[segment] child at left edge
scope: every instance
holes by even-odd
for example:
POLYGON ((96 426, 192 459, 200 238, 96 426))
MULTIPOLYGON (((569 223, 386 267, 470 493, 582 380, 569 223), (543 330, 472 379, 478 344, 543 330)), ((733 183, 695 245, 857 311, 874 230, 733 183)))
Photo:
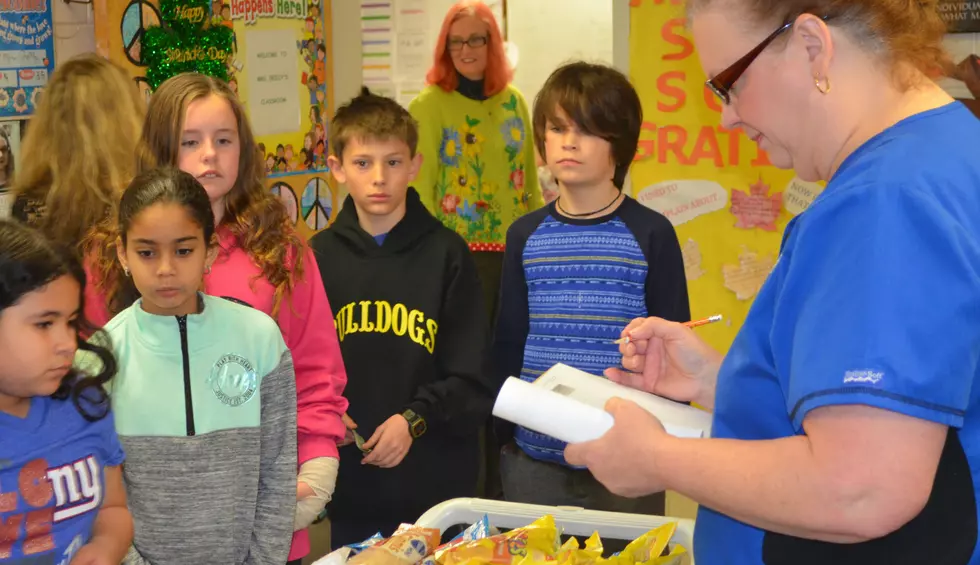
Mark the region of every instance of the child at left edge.
POLYGON ((116 371, 111 351, 79 340, 78 331, 86 326, 81 311, 85 277, 72 249, 57 249, 35 230, 8 220, 0 220, 0 563, 53 563, 76 565, 115 565, 121 562, 133 537, 133 521, 128 509, 121 468, 124 459, 105 387, 116 371), (76 351, 84 351, 100 359, 101 371, 87 372, 72 367, 76 351))

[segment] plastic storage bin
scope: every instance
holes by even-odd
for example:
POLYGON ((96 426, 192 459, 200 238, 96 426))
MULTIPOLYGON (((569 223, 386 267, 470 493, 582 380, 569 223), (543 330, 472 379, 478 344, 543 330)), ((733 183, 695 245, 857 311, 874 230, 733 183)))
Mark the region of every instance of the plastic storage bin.
POLYGON ((430 509, 417 520, 416 524, 424 527, 437 528, 444 533, 449 527, 472 524, 488 514, 490 524, 499 528, 511 529, 525 526, 545 515, 552 515, 564 534, 585 538, 598 531, 601 537, 629 541, 637 538, 654 528, 675 521, 677 525, 671 544, 681 544, 687 551, 686 562, 694 565, 693 552, 694 520, 659 516, 593 511, 575 507, 553 507, 470 498, 460 498, 444 502, 430 509))

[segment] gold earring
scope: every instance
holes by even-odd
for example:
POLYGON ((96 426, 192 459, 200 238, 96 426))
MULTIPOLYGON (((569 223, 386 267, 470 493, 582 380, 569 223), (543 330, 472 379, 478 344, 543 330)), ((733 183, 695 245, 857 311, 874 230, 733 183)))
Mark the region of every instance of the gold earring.
POLYGON ((826 83, 825 87, 821 86, 821 80, 818 76, 814 78, 815 85, 818 91, 822 94, 828 94, 831 90, 831 83, 829 77, 825 78, 826 83))

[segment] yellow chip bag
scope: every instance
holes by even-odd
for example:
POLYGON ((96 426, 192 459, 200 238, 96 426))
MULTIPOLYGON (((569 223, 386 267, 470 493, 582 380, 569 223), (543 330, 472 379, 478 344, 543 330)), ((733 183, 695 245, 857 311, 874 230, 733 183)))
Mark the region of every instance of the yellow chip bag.
POLYGON ((679 557, 685 554, 687 550, 676 544, 667 556, 661 556, 676 530, 677 523, 671 522, 653 529, 632 542, 618 555, 603 561, 603 565, 669 565, 679 561, 679 557))
POLYGON ((599 534, 596 531, 585 543, 585 548, 580 548, 577 540, 573 537, 568 540, 559 550, 556 561, 558 565, 594 565, 602 561, 603 547, 599 534))
POLYGON ((552 516, 545 516, 528 526, 497 535, 439 549, 434 553, 434 560, 439 565, 515 565, 526 558, 533 561, 553 561, 557 555, 559 535, 552 516))

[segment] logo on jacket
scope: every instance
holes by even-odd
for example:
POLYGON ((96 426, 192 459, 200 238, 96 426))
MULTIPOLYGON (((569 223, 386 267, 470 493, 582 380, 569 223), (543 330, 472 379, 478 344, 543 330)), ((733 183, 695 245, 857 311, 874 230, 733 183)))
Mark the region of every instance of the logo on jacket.
POLYGON ((255 396, 257 378, 253 365, 245 358, 236 354, 224 354, 216 361, 211 372, 208 383, 216 397, 224 404, 231 407, 237 407, 244 404, 255 396))
POLYGON ((426 317, 425 313, 416 309, 410 309, 403 304, 397 303, 393 305, 386 301, 376 301, 364 300, 357 302, 352 302, 340 308, 335 315, 335 325, 341 344, 349 334, 364 333, 391 333, 400 337, 404 336, 427 350, 431 355, 434 351, 438 325, 435 320, 426 317))

